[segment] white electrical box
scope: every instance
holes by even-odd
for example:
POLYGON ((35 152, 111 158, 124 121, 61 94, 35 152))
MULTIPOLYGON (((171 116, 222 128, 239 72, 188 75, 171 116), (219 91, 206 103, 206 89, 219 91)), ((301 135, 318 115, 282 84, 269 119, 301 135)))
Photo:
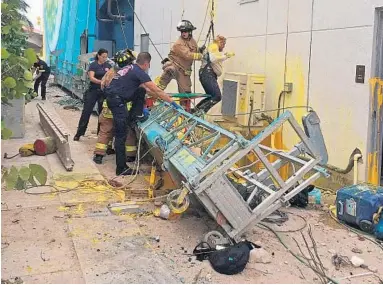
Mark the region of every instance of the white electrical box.
POLYGON ((257 119, 260 115, 259 111, 263 111, 265 108, 265 99, 264 86, 265 76, 261 75, 241 73, 228 72, 224 74, 222 98, 222 115, 236 121, 239 125, 246 126, 252 126, 256 125, 257 119))

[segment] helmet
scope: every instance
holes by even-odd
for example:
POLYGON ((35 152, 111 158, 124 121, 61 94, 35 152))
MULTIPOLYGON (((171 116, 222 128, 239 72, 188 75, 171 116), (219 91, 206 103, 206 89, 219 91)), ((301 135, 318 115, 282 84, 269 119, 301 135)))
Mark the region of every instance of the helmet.
POLYGON ((130 49, 126 49, 119 51, 115 54, 114 59, 115 63, 121 68, 132 63, 136 59, 133 53, 130 49))
POLYGON ((178 23, 177 28, 178 31, 183 32, 190 32, 196 29, 190 21, 186 20, 182 20, 182 21, 178 23))

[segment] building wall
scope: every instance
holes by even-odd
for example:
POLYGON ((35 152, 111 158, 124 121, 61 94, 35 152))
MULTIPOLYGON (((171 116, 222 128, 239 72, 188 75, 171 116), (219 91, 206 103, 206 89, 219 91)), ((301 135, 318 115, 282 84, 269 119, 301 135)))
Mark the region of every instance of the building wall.
MULTIPOLYGON (((367 149, 370 97, 369 79, 372 73, 371 68, 373 49, 374 27, 374 15, 376 7, 383 7, 383 0, 258 0, 244 4, 230 0, 216 0, 215 32, 227 36, 226 50, 235 52, 236 56, 225 63, 225 71, 265 74, 266 109, 273 109, 277 107, 279 93, 283 88, 285 82, 293 82, 293 92, 284 97, 284 106, 310 106, 318 113, 329 154, 329 163, 344 169, 351 153, 357 147, 363 152, 363 162, 359 176, 359 180, 365 180, 367 172, 367 149), (355 83, 355 65, 366 65, 365 84, 355 83)), ((192 21, 197 28, 193 36, 198 39, 201 32, 200 45, 203 41, 209 25, 209 13, 204 27, 203 23, 208 0, 183 1, 179 0, 135 0, 135 9, 155 45, 162 57, 166 57, 171 45, 178 37, 176 26, 183 12, 185 19, 192 21)), ((160 58, 153 46, 149 46, 153 59, 151 75, 156 76, 161 73, 160 58)), ((135 48, 139 51, 140 35, 145 32, 135 19, 135 48)), ((291 109, 298 120, 306 113, 306 108, 291 109)), ((284 143, 290 146, 294 141, 289 132, 284 132, 284 143)), ((196 92, 203 91, 196 77, 196 92)), ((174 83, 167 90, 176 91, 174 83)))

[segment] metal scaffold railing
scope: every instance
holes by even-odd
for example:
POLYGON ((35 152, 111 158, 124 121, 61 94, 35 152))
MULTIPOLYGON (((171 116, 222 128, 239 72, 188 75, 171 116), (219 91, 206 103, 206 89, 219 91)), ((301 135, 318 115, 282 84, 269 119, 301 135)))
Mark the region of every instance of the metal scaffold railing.
POLYGON ((184 208, 188 193, 194 194, 206 209, 216 220, 230 238, 238 240, 245 231, 271 214, 283 205, 287 205, 289 200, 321 176, 328 176, 326 170, 319 165, 327 163, 327 152, 321 132, 318 117, 315 112, 311 112, 302 119, 304 131, 289 111, 285 112, 250 141, 240 135, 234 134, 185 111, 172 108, 165 103, 161 103, 152 109, 149 119, 143 123, 139 123, 139 130, 151 148, 151 152, 157 161, 183 189, 170 195, 170 206, 177 211, 177 207, 184 208), (294 132, 299 142, 289 150, 275 149, 262 143, 271 135, 287 123, 294 132), (257 159, 248 165, 239 167, 238 162, 249 154, 257 159), (280 173, 281 168, 287 165, 291 165, 293 169, 284 177, 280 173), (300 159, 304 155, 306 159, 300 159))

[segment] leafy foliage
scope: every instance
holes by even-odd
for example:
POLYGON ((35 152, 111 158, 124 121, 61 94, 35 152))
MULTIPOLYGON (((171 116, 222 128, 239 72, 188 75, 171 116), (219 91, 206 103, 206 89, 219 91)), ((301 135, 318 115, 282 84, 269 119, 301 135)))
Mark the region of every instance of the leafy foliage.
MULTIPOLYGON (((1 66, 2 70, 1 79, 1 104, 9 104, 9 100, 25 98, 28 103, 35 95, 32 88, 33 84, 31 69, 33 63, 37 61, 36 55, 33 49, 27 49, 27 43, 28 33, 23 30, 23 26, 32 29, 32 25, 25 15, 29 7, 24 0, 3 0, 1 4, 1 37, 2 41, 1 56, 1 66)), ((9 129, 5 128, 2 123, 1 131, 2 139, 8 139, 11 135, 9 129)))
POLYGON ((29 164, 29 166, 23 166, 18 169, 13 165, 10 169, 2 168, 2 183, 5 183, 6 189, 10 190, 14 189, 21 190, 25 189, 31 186, 45 185, 47 181, 47 172, 41 165, 33 164, 29 164))

